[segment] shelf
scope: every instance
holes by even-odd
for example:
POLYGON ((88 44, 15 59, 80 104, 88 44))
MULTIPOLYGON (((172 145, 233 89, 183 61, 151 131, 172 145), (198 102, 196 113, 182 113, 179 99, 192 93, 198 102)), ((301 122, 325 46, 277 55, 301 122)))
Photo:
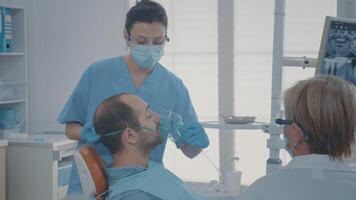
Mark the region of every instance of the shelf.
POLYGON ((9 138, 8 140, 9 144, 19 146, 25 146, 46 147, 51 148, 53 151, 53 156, 56 160, 60 160, 65 157, 72 155, 75 151, 77 143, 77 141, 67 139, 65 135, 63 134, 59 135, 55 134, 26 134, 26 136, 22 137, 20 136, 23 134, 18 134, 13 138, 9 138))
POLYGON ((263 131, 267 130, 268 126, 268 123, 262 122, 257 122, 245 124, 227 124, 223 122, 215 121, 204 121, 206 122, 201 122, 201 125, 205 128, 213 129, 230 130, 240 129, 243 130, 263 130, 263 131))
POLYGON ((28 134, 26 133, 14 132, 10 132, 12 133, 4 133, 4 139, 6 139, 9 145, 10 141, 15 140, 24 140, 28 138, 28 134))
POLYGON ((25 81, 11 81, 7 82, 0 82, 0 86, 3 85, 13 85, 24 84, 28 83, 25 81))
POLYGON ((24 103, 28 100, 24 99, 18 99, 16 100, 2 101, 0 101, 0 105, 10 104, 23 103, 24 103))
POLYGON ((24 56, 27 54, 24 52, 2 52, 4 53, 0 53, 0 56, 24 56))
POLYGON ((8 5, 4 4, 6 5, 0 5, 4 7, 13 9, 18 10, 24 10, 24 8, 22 7, 12 5, 8 5))
POLYGON ((3 139, 0 139, 0 147, 4 147, 8 145, 8 141, 3 139))

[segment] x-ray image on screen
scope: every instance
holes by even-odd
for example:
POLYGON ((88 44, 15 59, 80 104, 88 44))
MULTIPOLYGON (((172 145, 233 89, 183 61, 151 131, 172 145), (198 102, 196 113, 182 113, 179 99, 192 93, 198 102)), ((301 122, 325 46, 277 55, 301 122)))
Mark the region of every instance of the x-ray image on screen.
POLYGON ((349 19, 334 17, 326 17, 322 39, 318 58, 317 67, 316 73, 334 75, 349 81, 356 85, 356 23, 356 19, 349 19))

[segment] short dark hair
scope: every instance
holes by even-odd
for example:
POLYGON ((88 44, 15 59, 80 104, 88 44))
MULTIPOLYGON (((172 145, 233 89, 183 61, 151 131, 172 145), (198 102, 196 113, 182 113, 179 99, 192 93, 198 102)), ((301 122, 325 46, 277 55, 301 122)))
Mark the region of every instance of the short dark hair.
POLYGON ((123 130, 128 127, 135 127, 139 126, 139 121, 138 123, 137 117, 133 109, 128 105, 121 100, 121 96, 128 95, 128 93, 123 93, 114 95, 106 99, 100 104, 96 110, 94 118, 94 127, 97 134, 101 135, 101 141, 108 149, 112 155, 122 150, 121 134, 116 134, 108 136, 105 136, 106 134, 121 130, 123 130))
POLYGON ((138 22, 150 23, 157 22, 161 23, 166 29, 168 25, 168 18, 165 10, 159 3, 149 0, 142 0, 140 1, 136 1, 136 5, 132 7, 131 7, 126 16, 126 19, 125 28, 129 36, 132 28, 135 23, 138 22))

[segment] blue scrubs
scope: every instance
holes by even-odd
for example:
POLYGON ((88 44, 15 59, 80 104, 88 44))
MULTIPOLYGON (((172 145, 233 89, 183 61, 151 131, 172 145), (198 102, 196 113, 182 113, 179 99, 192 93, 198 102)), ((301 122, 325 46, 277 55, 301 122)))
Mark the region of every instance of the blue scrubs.
MULTIPOLYGON (((88 122, 92 122, 97 106, 105 99, 113 95, 126 92, 139 96, 143 99, 150 105, 152 110, 158 112, 162 110, 170 110, 180 114, 185 125, 182 129, 182 137, 184 141, 194 146, 204 148, 209 145, 209 140, 203 128, 199 123, 194 109, 191 103, 188 91, 181 80, 158 63, 142 84, 140 88, 136 89, 127 65, 123 56, 96 62, 86 69, 79 82, 66 104, 58 118, 58 122, 64 124, 72 122, 76 122, 83 125, 88 122)), ((77 170, 73 161, 73 164, 68 193, 81 193, 81 188, 77 170)), ((163 143, 154 148, 150 155, 150 159, 159 163, 162 163, 164 151, 167 138, 165 136, 163 143)), ((112 159, 110 153, 102 143, 97 144, 92 144, 101 155, 106 164, 112 164, 112 159)), ((79 146, 84 143, 80 142, 79 146)))

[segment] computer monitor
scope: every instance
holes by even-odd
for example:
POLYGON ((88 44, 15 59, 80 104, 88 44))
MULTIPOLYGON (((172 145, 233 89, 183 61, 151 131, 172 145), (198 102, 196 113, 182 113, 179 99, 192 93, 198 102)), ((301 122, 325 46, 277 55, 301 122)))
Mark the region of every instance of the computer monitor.
POLYGON ((321 74, 334 75, 349 81, 356 85, 356 19, 353 19, 327 16, 325 21, 323 33, 320 47, 316 69, 316 74, 321 74))

